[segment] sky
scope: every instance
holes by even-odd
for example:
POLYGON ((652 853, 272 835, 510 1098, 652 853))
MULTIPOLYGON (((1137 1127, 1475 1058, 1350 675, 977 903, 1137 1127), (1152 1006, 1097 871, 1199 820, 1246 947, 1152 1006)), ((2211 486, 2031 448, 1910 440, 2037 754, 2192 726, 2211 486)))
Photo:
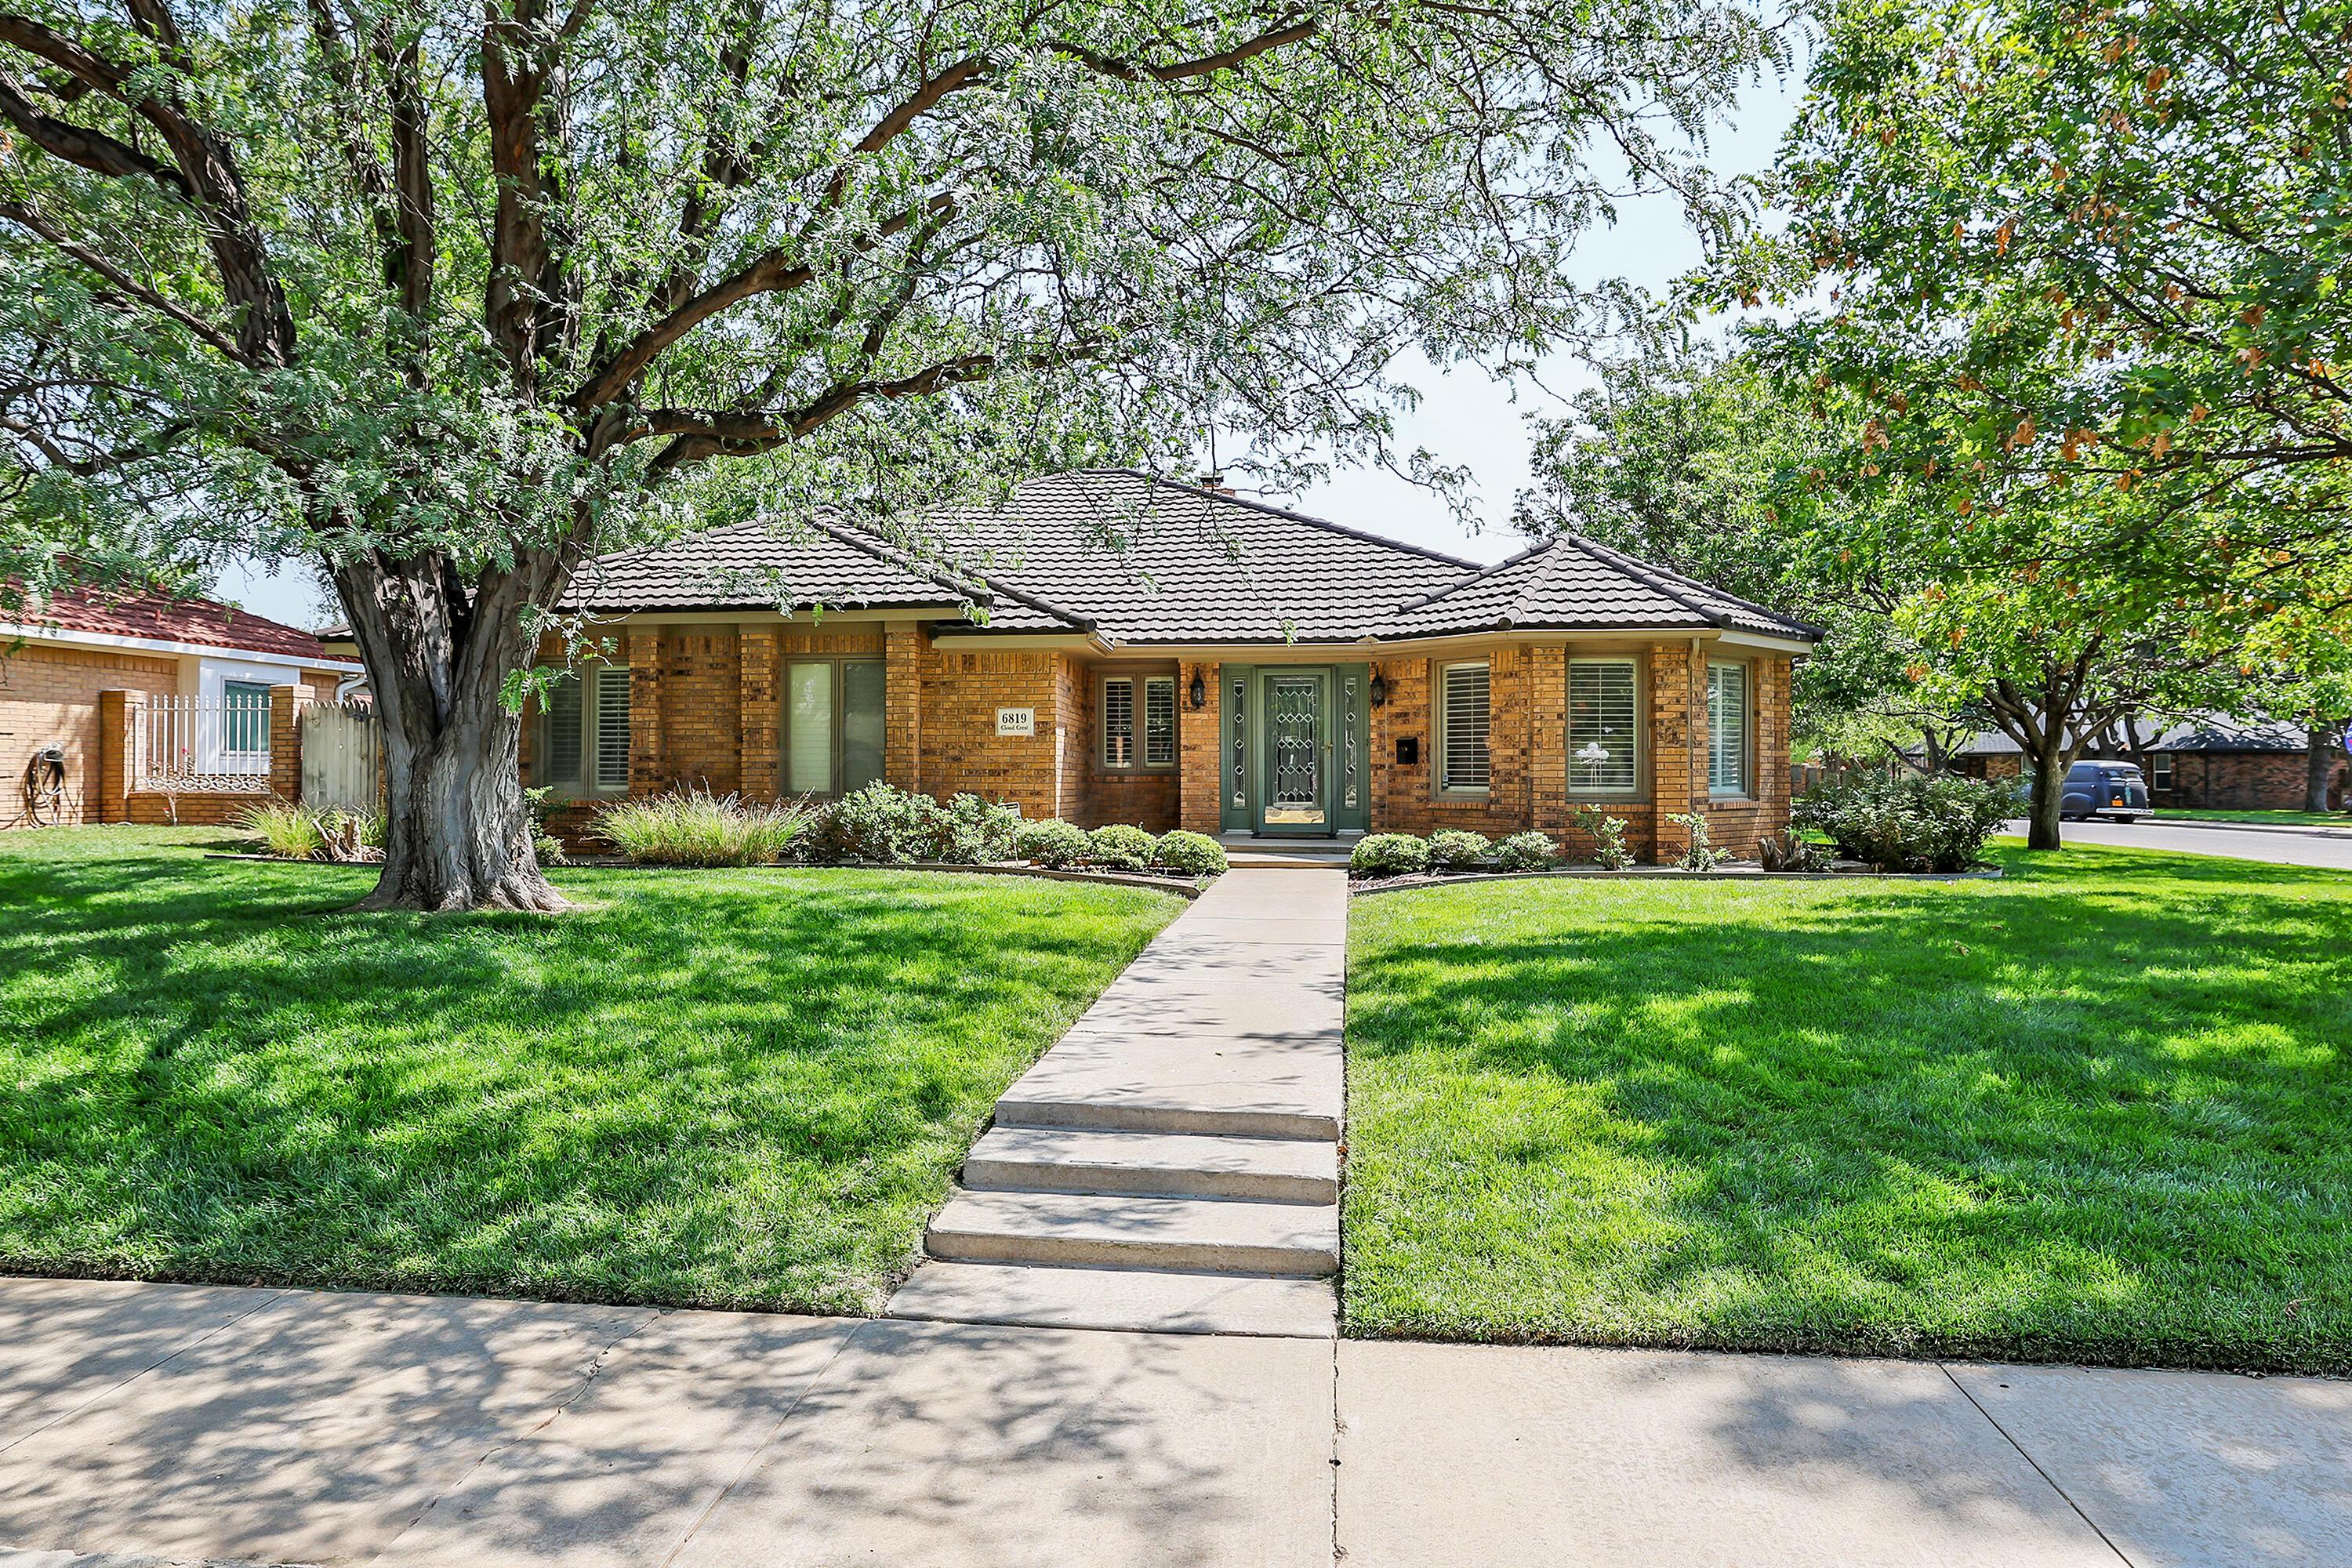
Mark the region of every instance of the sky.
MULTIPOLYGON (((1269 497, 1299 510, 1482 563, 1498 561, 1524 545, 1507 526, 1514 499, 1528 479, 1529 417, 1555 414, 1590 378, 1571 361, 1558 358, 1539 367, 1541 384, 1500 385, 1476 369, 1433 370, 1417 359, 1398 373, 1422 394, 1421 405, 1398 422, 1399 450, 1425 447, 1442 463, 1467 467, 1475 477, 1475 526, 1464 527, 1437 498, 1381 470, 1335 470, 1328 479, 1294 496, 1269 497)), ((1670 195, 1621 202, 1615 226, 1592 232, 1578 251, 1579 269, 1587 281, 1619 276, 1657 295, 1700 259, 1700 248, 1670 195)), ((1751 86, 1730 119, 1709 141, 1710 163, 1721 177, 1759 172, 1769 166, 1802 93, 1801 76, 1751 86)), ((340 617, 306 570, 247 563, 225 571, 215 595, 273 619, 312 627, 340 617)))

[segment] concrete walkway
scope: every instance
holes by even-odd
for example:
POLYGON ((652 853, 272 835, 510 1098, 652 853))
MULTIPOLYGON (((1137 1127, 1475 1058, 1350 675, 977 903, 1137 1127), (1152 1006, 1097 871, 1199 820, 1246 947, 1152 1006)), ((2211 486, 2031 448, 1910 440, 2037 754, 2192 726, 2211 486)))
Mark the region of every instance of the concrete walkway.
POLYGON ((0 1563, 105 1568, 165 1562, 510 1565, 999 1565, 1568 1568, 2260 1568, 2352 1563, 2352 1384, 2294 1378, 1076 1331, 132 1284, 0 1279, 0 1563))
POLYGON ((1344 1110, 1343 1000, 1348 889, 1344 869, 1259 868, 1229 871, 1158 936, 1055 1047, 998 1100, 993 1121, 963 1164, 961 1184, 927 1231, 928 1260, 888 1303, 891 1316, 963 1322, 1332 1337, 1339 1251, 1339 1134, 1344 1110))

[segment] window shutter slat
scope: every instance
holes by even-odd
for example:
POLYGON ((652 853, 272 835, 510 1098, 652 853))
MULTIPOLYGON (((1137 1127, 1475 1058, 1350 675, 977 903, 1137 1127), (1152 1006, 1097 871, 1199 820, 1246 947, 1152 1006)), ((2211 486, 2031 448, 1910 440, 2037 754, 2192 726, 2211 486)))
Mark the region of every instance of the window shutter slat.
POLYGON ((566 675, 557 679, 547 690, 545 703, 545 756, 541 778, 542 783, 580 783, 583 756, 582 689, 577 676, 566 675))
POLYGON ((1103 716, 1104 763, 1110 767, 1129 767, 1134 763, 1134 729, 1135 718, 1134 682, 1129 679, 1105 680, 1103 688, 1103 716))
POLYGON ((1486 789, 1490 784, 1490 674, 1486 665, 1455 665, 1443 670, 1443 689, 1441 786, 1449 790, 1486 789))
POLYGON ((1635 666, 1630 661, 1606 660, 1571 660, 1569 674, 1569 725, 1570 784, 1572 791, 1599 794, 1632 793, 1636 787, 1638 717, 1635 666))
POLYGON ((630 710, 630 670, 625 667, 599 667, 596 671, 595 709, 595 761, 596 784, 602 788, 624 788, 629 782, 630 710))
POLYGON ((1145 682, 1144 760, 1146 766, 1170 766, 1175 762, 1175 683, 1173 678, 1151 678, 1145 682))

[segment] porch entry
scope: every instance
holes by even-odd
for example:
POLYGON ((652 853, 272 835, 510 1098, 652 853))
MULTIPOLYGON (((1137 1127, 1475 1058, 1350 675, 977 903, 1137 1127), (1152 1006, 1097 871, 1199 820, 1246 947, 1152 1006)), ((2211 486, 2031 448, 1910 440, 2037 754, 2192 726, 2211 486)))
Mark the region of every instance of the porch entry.
POLYGON ((1227 666, 1221 671, 1223 733, 1220 823, 1224 829, 1274 837, 1327 837, 1366 826, 1369 816, 1369 752, 1366 704, 1370 666, 1227 666))

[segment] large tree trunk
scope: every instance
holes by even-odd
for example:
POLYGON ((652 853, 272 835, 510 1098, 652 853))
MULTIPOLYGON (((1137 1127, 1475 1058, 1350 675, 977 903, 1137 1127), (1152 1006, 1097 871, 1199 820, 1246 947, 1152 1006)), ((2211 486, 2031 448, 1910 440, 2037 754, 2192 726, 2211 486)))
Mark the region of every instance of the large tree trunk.
POLYGON ((2055 850, 2062 847, 2062 808, 2065 776, 2074 758, 2062 743, 2054 725, 2031 757, 2035 769, 2029 819, 2028 847, 2032 850, 2055 850))
POLYGON ((2337 757, 2341 753, 2346 726, 2320 721, 2312 724, 2307 731, 2307 761, 2305 810, 2323 814, 2329 810, 2328 785, 2337 757))
POLYGON ((541 875, 519 774, 520 719, 505 704, 509 679, 530 662, 520 612, 527 596, 513 575, 502 574, 468 587, 439 561, 389 563, 378 561, 337 569, 335 581, 367 668, 383 733, 387 800, 386 860, 377 887, 358 908, 457 910, 486 908, 551 911, 570 907, 541 875))

